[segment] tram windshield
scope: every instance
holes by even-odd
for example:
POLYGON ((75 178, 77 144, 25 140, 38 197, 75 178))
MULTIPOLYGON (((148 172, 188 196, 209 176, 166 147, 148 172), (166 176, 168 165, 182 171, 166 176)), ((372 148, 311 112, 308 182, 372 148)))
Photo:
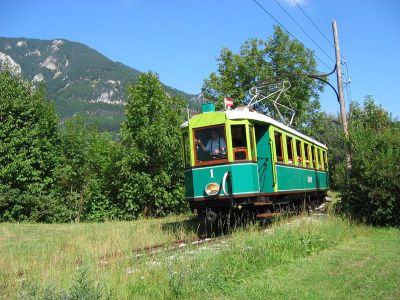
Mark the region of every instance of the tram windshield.
POLYGON ((216 126, 204 128, 194 129, 194 137, 196 158, 196 164, 207 164, 223 162, 225 160, 227 160, 227 150, 225 133, 225 129, 223 125, 219 126, 216 126))

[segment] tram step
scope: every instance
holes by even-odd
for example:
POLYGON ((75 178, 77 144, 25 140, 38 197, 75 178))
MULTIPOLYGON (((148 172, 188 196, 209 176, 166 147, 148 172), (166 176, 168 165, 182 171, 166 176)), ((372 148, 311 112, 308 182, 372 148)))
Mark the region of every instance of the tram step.
POLYGON ((271 218, 279 215, 279 213, 259 213, 261 214, 257 214, 256 217, 259 218, 271 218))
POLYGON ((284 202, 280 202, 274 203, 275 206, 284 205, 286 205, 290 203, 290 201, 282 201, 284 202))
POLYGON ((254 206, 261 206, 272 205, 273 203, 269 201, 267 202, 254 202, 254 206))

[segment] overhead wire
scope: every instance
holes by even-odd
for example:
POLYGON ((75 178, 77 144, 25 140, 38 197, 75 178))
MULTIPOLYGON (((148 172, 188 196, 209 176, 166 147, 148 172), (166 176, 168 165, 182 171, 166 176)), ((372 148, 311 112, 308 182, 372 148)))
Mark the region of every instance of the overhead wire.
MULTIPOLYGON (((252 0, 268 15, 280 26, 293 38, 298 42, 301 43, 297 37, 295 36, 278 20, 257 0, 252 0)), ((332 68, 327 64, 315 54, 314 53, 315 58, 321 63, 329 70, 332 68)), ((312 51, 306 48, 308 51, 312 52, 312 51)))
MULTIPOLYGON (((332 47, 333 48, 335 49, 335 46, 331 41, 322 31, 313 20, 305 11, 297 1, 298 0, 292 0, 295 4, 297 7, 310 22, 314 27, 332 47)), ((349 101, 352 101, 351 83, 348 68, 348 62, 345 57, 345 56, 341 54, 340 56, 343 61, 344 66, 345 64, 346 72, 344 73, 345 77, 345 84, 347 96, 349 101)), ((283 6, 282 9, 284 9, 283 6)), ((277 1, 279 0, 274 0, 277 1)))
MULTIPOLYGON (((295 4, 297 7, 310 22, 324 38, 332 47, 334 50, 335 48, 335 47, 333 43, 331 41, 322 31, 316 24, 313 20, 305 11, 297 1, 298 0, 292 0, 295 4)), ((347 79, 346 82, 346 90, 350 101, 352 100, 351 87, 350 83, 350 79, 348 71, 348 63, 344 55, 340 54, 342 55, 340 55, 343 60, 345 60, 346 74, 347 79)), ((274 0, 276 1, 278 0, 274 0)))
POLYGON ((327 54, 327 52, 311 37, 308 33, 295 19, 284 7, 279 1, 280 0, 275 0, 275 1, 286 14, 301 30, 321 51, 334 63, 335 63, 335 59, 334 61, 331 56, 327 54))
MULTIPOLYGON (((292 0, 298 8, 310 22, 324 38, 335 50, 335 47, 333 43, 331 41, 322 31, 316 24, 312 19, 302 8, 297 1, 298 0, 292 0)), ((346 58, 342 55, 341 55, 344 60, 346 58)))
MULTIPOLYGON (((317 79, 324 82, 332 87, 336 94, 338 101, 339 101, 338 93, 331 83, 323 78, 331 75, 335 71, 337 66, 336 61, 331 58, 322 48, 308 33, 283 6, 278 0, 274 0, 286 14, 302 31, 331 61, 335 63, 334 69, 328 74, 300 74, 308 77, 317 79)), ((352 96, 350 84, 350 80, 348 68, 348 63, 343 55, 340 55, 346 70, 343 74, 343 76, 345 79, 345 86, 348 100, 352 102, 352 96)), ((257 0, 253 0, 257 5, 279 25, 293 38, 298 42, 301 43, 298 38, 291 33, 280 21, 276 18, 257 0)), ((292 0, 300 10, 330 45, 335 49, 334 45, 320 29, 308 14, 304 11, 296 0, 292 0)), ((315 58, 326 67, 330 70, 330 68, 324 61, 314 54, 315 58)), ((309 52, 313 53, 311 50, 306 48, 309 52)))
POLYGON ((320 29, 315 23, 312 19, 301 7, 296 0, 292 0, 299 9, 306 17, 319 32, 332 47, 335 48, 335 46, 333 44, 320 29))

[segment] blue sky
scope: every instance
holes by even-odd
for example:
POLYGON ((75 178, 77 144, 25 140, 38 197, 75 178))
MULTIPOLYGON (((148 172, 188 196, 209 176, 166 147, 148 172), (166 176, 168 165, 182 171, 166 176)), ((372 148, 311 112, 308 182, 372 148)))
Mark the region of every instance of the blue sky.
MULTIPOLYGON (((275 22, 267 15, 251 0, 147 0, 80 0, 61 0, 57 1, 43 0, 0 0, 0 36, 13 37, 25 37, 46 39, 63 38, 84 43, 114 60, 118 61, 142 71, 152 70, 158 72, 162 81, 167 84, 190 93, 198 93, 205 78, 216 69, 216 59, 222 46, 236 51, 247 38, 267 38, 272 32, 275 22)), ((336 19, 338 25, 341 49, 348 62, 352 96, 353 100, 362 101, 365 95, 373 95, 378 103, 382 105, 396 116, 400 116, 400 0, 337 0, 333 1, 313 0, 296 0, 331 41, 331 20, 336 19)), ((326 57, 282 10, 274 0, 258 0, 268 10, 306 46, 315 50, 317 56, 333 67, 333 63, 326 57)), ((289 13, 296 19, 330 57, 334 59, 333 49, 290 0, 280 0, 289 13)), ((333 92, 327 87, 321 98, 322 110, 334 113, 338 112, 339 107, 333 92)), ((319 68, 321 72, 327 72, 327 68, 321 64, 319 68)), ((330 78, 335 83, 335 77, 330 78)))

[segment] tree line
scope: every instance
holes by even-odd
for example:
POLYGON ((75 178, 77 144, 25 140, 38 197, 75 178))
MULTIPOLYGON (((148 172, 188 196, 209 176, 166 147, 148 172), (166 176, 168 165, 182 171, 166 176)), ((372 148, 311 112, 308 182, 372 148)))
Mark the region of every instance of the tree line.
MULTIPOLYGON (((126 120, 122 125, 118 138, 107 132, 101 132, 81 115, 68 120, 61 127, 52 102, 46 99, 44 86, 35 89, 21 78, 4 69, 0 75, 0 221, 70 222, 78 221, 130 220, 143 216, 160 216, 170 213, 179 213, 188 209, 184 196, 182 139, 179 126, 183 120, 184 100, 166 93, 157 75, 150 72, 142 74, 134 84, 129 85, 127 90, 126 120)), ((243 105, 249 98, 248 90, 252 87, 279 80, 290 80, 292 86, 281 99, 282 104, 292 105, 296 112, 293 127, 327 144, 331 187, 341 193, 341 198, 337 206, 339 213, 356 220, 379 225, 400 225, 400 167, 400 129, 399 120, 392 117, 390 113, 376 104, 371 96, 366 97, 363 105, 351 103, 349 116, 349 139, 344 138, 338 116, 326 114, 320 110, 319 94, 324 87, 309 78, 293 75, 304 73, 318 73, 315 57, 311 51, 276 27, 273 35, 266 40, 250 39, 243 44, 238 54, 224 47, 217 59, 218 67, 204 82, 202 90, 204 97, 222 107, 224 96, 235 98, 235 105, 243 105), (350 146, 353 160, 348 182, 344 158, 344 143, 350 146)), ((268 102, 258 108, 274 117, 274 106, 268 102)))
POLYGON ((126 121, 122 126, 120 138, 116 140, 110 133, 100 132, 81 115, 70 119, 60 128, 54 105, 46 99, 44 87, 34 90, 30 84, 7 71, 2 71, 0 78, 0 221, 66 222, 77 221, 132 220, 142 215, 157 216, 188 210, 184 197, 182 162, 182 142, 179 127, 182 121, 180 112, 184 106, 184 99, 169 96, 164 90, 156 74, 146 73, 140 76, 135 85, 129 87, 127 93, 126 121))

